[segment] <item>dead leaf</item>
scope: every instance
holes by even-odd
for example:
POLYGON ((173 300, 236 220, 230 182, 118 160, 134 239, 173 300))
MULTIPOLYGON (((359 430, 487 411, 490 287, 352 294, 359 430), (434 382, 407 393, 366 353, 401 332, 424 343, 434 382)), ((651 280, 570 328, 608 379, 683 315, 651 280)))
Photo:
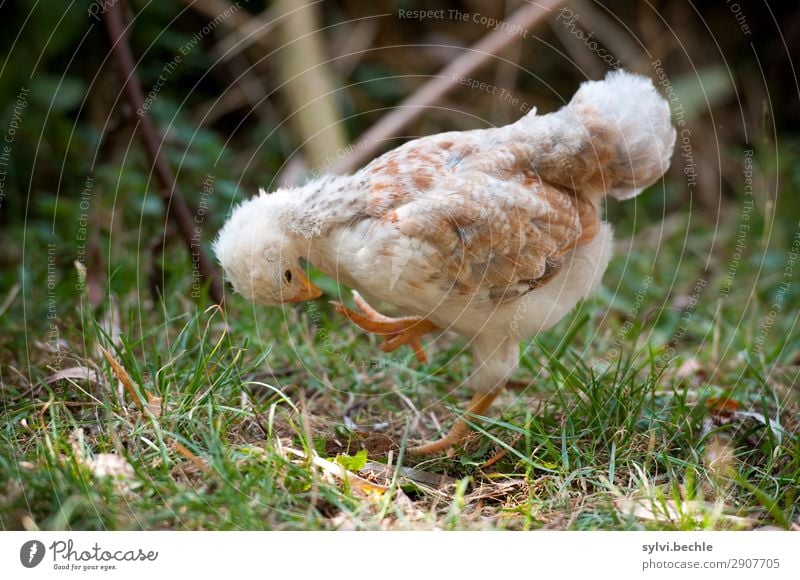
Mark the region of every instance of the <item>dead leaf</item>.
POLYGON ((352 516, 347 513, 340 511, 337 515, 330 519, 330 522, 335 530, 344 531, 355 531, 357 528, 355 521, 352 516))
MULTIPOLYGON (((458 480, 445 475, 416 469, 409 467, 401 467, 399 473, 400 476, 416 483, 432 487, 439 489, 455 485, 458 480)), ((360 472, 362 474, 366 474, 372 477, 381 477, 387 481, 391 480, 396 469, 386 464, 368 461, 360 472)))
POLYGON ((381 494, 385 493, 388 489, 388 487, 371 482, 352 472, 348 471, 341 466, 325 459, 313 453, 310 458, 302 451, 289 447, 281 447, 281 450, 292 455, 311 461, 312 465, 322 469, 324 473, 328 474, 360 491, 381 494))
POLYGON ((780 532, 784 532, 787 530, 786 529, 778 526, 768 525, 763 525, 765 526, 760 526, 754 529, 753 531, 763 531, 780 532))
POLYGON ((125 480, 134 476, 134 471, 131 465, 122 457, 113 453, 100 453, 89 459, 84 461, 95 477, 99 478, 110 477, 117 480, 125 480))
POLYGON ((155 418, 160 418, 162 411, 162 406, 163 398, 154 396, 149 393, 146 393, 148 400, 145 407, 155 418))
POLYGON ((737 411, 733 413, 733 418, 742 422, 747 419, 753 419, 765 426, 768 426, 772 431, 779 445, 780 444, 783 436, 788 436, 793 439, 793 434, 788 432, 777 420, 767 417, 764 414, 750 411, 737 411))
POLYGON ((731 477, 735 472, 735 451, 729 439, 720 435, 716 435, 711 437, 705 447, 704 458, 704 462, 713 475, 719 477, 731 477))
POLYGON ((349 431, 366 432, 380 432, 384 431, 389 427, 389 423, 384 421, 371 424, 358 424, 355 420, 359 412, 366 408, 367 404, 365 401, 361 401, 348 406, 344 413, 343 418, 345 426, 349 431))
POLYGON ((705 400, 705 404, 710 414, 716 416, 716 417, 729 418, 733 413, 741 408, 741 404, 736 400, 729 397, 711 397, 705 400))
POLYGON ((44 382, 48 384, 52 384, 61 380, 84 380, 101 385, 107 385, 105 379, 95 370, 85 366, 78 366, 60 370, 45 378, 44 382))
POLYGON ((758 524, 757 520, 723 513, 730 508, 722 504, 692 500, 679 503, 671 499, 660 500, 649 498, 626 498, 617 502, 617 509, 622 515, 635 517, 639 519, 664 523, 675 523, 687 518, 697 522, 702 522, 709 517, 713 519, 727 522, 737 526, 750 528, 758 524))
POLYGON ((501 500, 518 493, 526 488, 528 484, 524 479, 515 478, 507 478, 499 481, 483 482, 464 499, 469 503, 473 503, 482 500, 490 499, 493 500, 501 500))
POLYGON ((617 508, 620 513, 627 516, 632 516, 639 519, 663 522, 672 522, 679 521, 681 517, 681 512, 675 504, 674 500, 666 500, 663 502, 650 499, 635 499, 627 498, 617 502, 617 508))
POLYGON ((686 359, 675 371, 675 377, 680 380, 697 376, 704 379, 707 375, 705 367, 695 358, 691 357, 686 359))

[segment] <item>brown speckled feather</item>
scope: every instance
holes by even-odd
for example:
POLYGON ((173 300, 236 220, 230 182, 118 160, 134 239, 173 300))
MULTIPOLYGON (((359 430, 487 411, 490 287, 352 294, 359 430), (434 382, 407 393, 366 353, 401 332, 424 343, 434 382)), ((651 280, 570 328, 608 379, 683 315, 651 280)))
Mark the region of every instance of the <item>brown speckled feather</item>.
MULTIPOLYGON (((447 133, 417 140, 390 152, 372 162, 361 173, 367 176, 361 192, 366 202, 361 211, 361 218, 375 220, 375 227, 395 227, 398 234, 422 243, 422 258, 456 291, 468 294, 488 289, 491 299, 502 300, 514 298, 548 282, 561 268, 565 253, 592 240, 598 231, 600 221, 596 208, 588 201, 565 188, 544 183, 528 165, 520 161, 513 172, 507 168, 512 164, 497 162, 505 169, 496 176, 490 170, 493 154, 485 130, 457 133, 447 133)), ((503 148, 497 148, 498 153, 505 156, 514 154, 503 148)))

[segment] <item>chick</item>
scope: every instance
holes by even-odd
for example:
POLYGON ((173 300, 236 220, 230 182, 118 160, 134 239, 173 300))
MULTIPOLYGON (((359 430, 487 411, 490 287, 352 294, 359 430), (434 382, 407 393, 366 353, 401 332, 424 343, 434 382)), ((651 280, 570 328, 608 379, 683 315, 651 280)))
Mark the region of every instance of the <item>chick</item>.
MULTIPOLYGON (((214 244, 216 255, 235 290, 256 303, 272 305, 316 299, 322 292, 307 279, 299 260, 305 259, 326 274, 370 297, 396 306, 407 317, 391 318, 378 313, 359 293, 353 293, 358 312, 335 302, 336 308, 364 330, 386 336, 385 352, 409 344, 423 362, 422 335, 447 329, 468 338, 474 365, 464 385, 475 394, 464 415, 483 416, 518 366, 519 344, 554 325, 597 287, 612 255, 612 229, 600 216, 605 195, 622 200, 633 197, 660 178, 669 166, 675 140, 669 107, 648 78, 616 70, 601 81, 584 82, 566 107, 544 116, 534 110, 511 125, 490 129, 443 133, 414 140, 384 154, 351 176, 324 176, 301 187, 260 194, 236 207, 214 244)), ((467 422, 460 418, 443 438, 408 450, 419 455, 441 452, 460 442, 468 432, 467 422)))

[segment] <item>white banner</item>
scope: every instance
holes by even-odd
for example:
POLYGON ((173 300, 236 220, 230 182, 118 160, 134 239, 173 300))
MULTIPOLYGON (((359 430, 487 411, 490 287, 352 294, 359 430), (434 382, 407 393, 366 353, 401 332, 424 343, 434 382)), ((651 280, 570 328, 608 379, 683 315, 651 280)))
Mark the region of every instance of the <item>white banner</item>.
POLYGON ((541 532, 0 532, 0 568, 3 578, 27 579, 67 577, 129 579, 190 577, 222 579, 246 578, 238 574, 258 572, 258 578, 291 577, 332 580, 361 578, 380 580, 396 578, 547 578, 722 578, 800 579, 800 534, 792 532, 541 532))

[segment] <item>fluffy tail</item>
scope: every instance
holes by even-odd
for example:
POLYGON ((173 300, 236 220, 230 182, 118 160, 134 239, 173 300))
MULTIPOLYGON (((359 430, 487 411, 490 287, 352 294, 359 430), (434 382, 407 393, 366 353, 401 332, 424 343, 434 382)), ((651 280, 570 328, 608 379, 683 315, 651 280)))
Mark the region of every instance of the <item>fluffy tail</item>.
POLYGON ((584 82, 567 106, 552 114, 537 117, 534 111, 513 125, 513 139, 516 145, 521 146, 528 160, 544 180, 574 189, 582 195, 592 198, 607 194, 621 200, 634 197, 661 177, 669 166, 676 135, 671 123, 669 106, 648 78, 623 71, 612 71, 601 81, 584 82))

